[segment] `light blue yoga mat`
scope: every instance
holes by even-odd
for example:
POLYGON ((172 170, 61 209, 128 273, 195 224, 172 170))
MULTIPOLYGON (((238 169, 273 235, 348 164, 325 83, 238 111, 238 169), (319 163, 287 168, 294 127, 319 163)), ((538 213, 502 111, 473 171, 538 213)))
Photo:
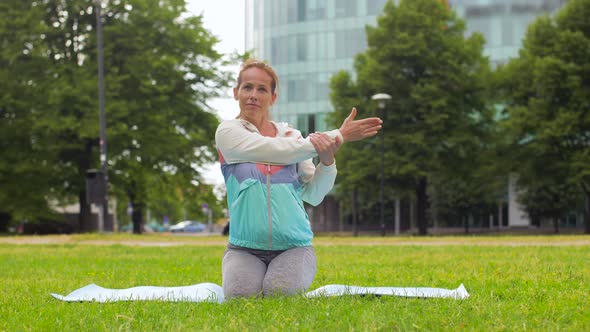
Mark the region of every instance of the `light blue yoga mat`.
MULTIPOLYGON (((144 301, 149 300, 179 302, 215 302, 220 303, 224 302, 223 288, 215 283, 201 283, 196 285, 173 287, 149 286, 141 286, 124 289, 110 289, 91 284, 76 290, 65 296, 51 293, 54 298, 64 301, 72 302, 89 301, 102 303, 106 302, 127 301, 144 301)), ((470 296, 462 283, 457 289, 449 289, 426 287, 369 287, 342 285, 327 285, 306 293, 305 296, 309 298, 328 296, 363 295, 395 296, 402 297, 464 299, 470 296)))

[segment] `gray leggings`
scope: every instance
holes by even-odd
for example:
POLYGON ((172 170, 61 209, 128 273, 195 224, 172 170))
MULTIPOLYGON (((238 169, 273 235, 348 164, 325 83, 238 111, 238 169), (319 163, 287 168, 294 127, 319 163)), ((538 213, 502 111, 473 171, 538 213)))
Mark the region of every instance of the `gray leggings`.
POLYGON ((316 271, 316 257, 313 247, 309 246, 292 248, 282 251, 276 251, 258 250, 235 246, 230 244, 226 250, 223 258, 222 265, 223 291, 226 299, 234 297, 247 297, 261 295, 266 296, 275 294, 292 295, 305 291, 312 284, 316 271))

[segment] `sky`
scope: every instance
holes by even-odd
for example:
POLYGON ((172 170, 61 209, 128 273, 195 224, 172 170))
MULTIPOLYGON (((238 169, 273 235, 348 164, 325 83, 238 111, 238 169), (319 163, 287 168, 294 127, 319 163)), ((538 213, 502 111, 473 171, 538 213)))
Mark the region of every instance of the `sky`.
MULTIPOLYGON (((207 29, 220 40, 219 44, 215 47, 217 51, 223 53, 231 53, 235 51, 243 53, 245 48, 245 33, 244 29, 245 23, 245 9, 244 0, 186 0, 187 6, 187 10, 194 15, 203 15, 203 25, 207 29)), ((217 113, 222 120, 234 118, 238 113, 238 104, 232 97, 231 87, 227 89, 227 98, 218 98, 211 100, 210 105, 217 113)), ((203 175, 206 183, 217 185, 223 185, 223 179, 218 162, 204 168, 203 175)), ((237 72, 238 67, 229 69, 237 72)))

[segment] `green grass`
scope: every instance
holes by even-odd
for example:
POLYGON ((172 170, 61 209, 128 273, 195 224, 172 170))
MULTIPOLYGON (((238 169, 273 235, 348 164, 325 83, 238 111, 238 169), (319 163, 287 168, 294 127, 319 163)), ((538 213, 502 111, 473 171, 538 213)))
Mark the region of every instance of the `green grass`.
POLYGON ((498 331, 590 331, 590 236, 528 237, 362 238, 317 238, 318 272, 311 289, 330 284, 344 284, 364 286, 418 286, 454 288, 463 282, 471 296, 465 300, 439 299, 418 299, 367 296, 306 299, 302 297, 231 300, 222 304, 206 303, 130 302, 100 303, 67 303, 53 299, 49 293, 66 294, 91 282, 109 288, 125 288, 143 285, 176 286, 208 282, 221 284, 221 260, 225 238, 114 235, 79 235, 70 237, 0 238, 0 331, 176 331, 209 330, 232 331, 273 331, 414 330, 447 331, 451 330, 498 331), (13 244, 15 238, 21 242, 50 242, 45 244, 13 244), (140 242, 168 246, 139 246, 140 242))

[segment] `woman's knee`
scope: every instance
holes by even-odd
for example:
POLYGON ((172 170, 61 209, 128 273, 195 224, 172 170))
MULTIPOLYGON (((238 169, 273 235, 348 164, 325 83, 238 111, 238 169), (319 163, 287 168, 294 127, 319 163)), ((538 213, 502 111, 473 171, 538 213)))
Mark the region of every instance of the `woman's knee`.
POLYGON ((237 297, 250 297, 262 294, 262 289, 263 281, 266 271, 266 265, 259 259, 255 256, 248 253, 232 250, 228 250, 225 254, 222 263, 222 285, 225 299, 237 297))
POLYGON ((297 247, 288 250, 275 258, 269 265, 263 283, 263 291, 264 295, 294 295, 298 293, 302 293, 308 289, 313 281, 316 271, 316 258, 315 253, 312 247, 297 247))

